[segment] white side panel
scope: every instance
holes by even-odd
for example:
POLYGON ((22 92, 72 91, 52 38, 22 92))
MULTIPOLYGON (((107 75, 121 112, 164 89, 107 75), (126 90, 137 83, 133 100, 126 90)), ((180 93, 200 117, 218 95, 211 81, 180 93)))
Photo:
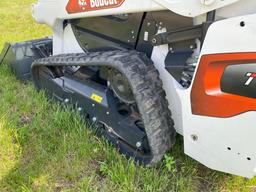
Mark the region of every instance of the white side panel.
MULTIPOLYGON (((213 169, 247 177, 252 177, 256 175, 256 138, 255 140, 256 133, 255 120, 256 112, 249 112, 229 118, 217 118, 192 115, 190 99, 191 90, 189 89, 184 91, 177 90, 182 100, 183 127, 185 148, 185 153, 207 166, 213 169), (196 140, 191 139, 194 134, 198 138, 196 140)), ((256 14, 223 20, 215 23, 211 26, 207 34, 202 51, 202 55, 207 54, 238 52, 256 52, 256 14), (241 21, 245 21, 245 27, 240 26, 241 21)))
MULTIPOLYGON (((245 15, 252 14, 256 13, 256 1, 254 0, 243 0, 237 2, 221 8, 216 10, 216 20, 220 20, 228 18, 240 16, 245 15)), ((206 14, 202 15, 201 15, 194 18, 194 24, 200 24, 205 21, 206 17, 206 14)))
POLYGON ((185 16, 191 17, 195 17, 204 14, 208 12, 234 3, 240 1, 238 0, 185 0, 141 0, 137 1, 131 0, 125 0, 123 4, 119 8, 105 9, 99 10, 80 13, 74 14, 67 14, 66 7, 68 3, 68 0, 39 0, 38 3, 33 5, 33 15, 38 23, 45 23, 52 27, 55 25, 58 20, 79 18, 88 17, 93 17, 107 15, 121 14, 126 13, 145 12, 164 10, 168 9, 178 14, 185 16))
POLYGON ((234 3, 240 1, 238 0, 224 0, 226 1, 220 0, 154 0, 159 3, 163 6, 176 13, 184 16, 191 17, 195 17, 197 16, 208 12, 234 3))
MULTIPOLYGON (((152 59, 161 76, 173 116, 177 132, 184 135, 185 153, 208 167, 212 169, 242 176, 248 177, 252 177, 256 175, 256 138, 256 130, 254 120, 256 116, 256 112, 249 112, 229 118, 218 118, 193 115, 191 109, 191 102, 190 98, 191 92, 191 88, 186 90, 181 88, 172 77, 164 68, 164 60, 168 51, 168 45, 155 47, 153 51, 152 59), (193 140, 193 136, 196 136, 197 140, 193 140)), ((202 55, 207 54, 238 52, 256 52, 256 14, 246 16, 228 19, 214 23, 210 28, 206 37, 202 51, 202 55), (241 21, 245 21, 245 27, 240 26, 241 21)))
POLYGON ((83 50, 76 39, 71 27, 71 26, 69 23, 65 28, 65 30, 63 30, 63 26, 61 21, 60 23, 58 28, 54 29, 53 42, 53 55, 61 54, 66 53, 81 53, 85 52, 83 50))
POLYGON ((223 18, 227 18, 232 17, 239 16, 243 15, 256 13, 256 1, 254 0, 243 0, 233 4, 232 4, 223 8, 220 8, 217 12, 216 14, 219 19, 223 18))
POLYGON ((254 13, 254 15, 238 17, 216 22, 210 27, 206 37, 202 51, 201 55, 212 53, 219 53, 242 52, 247 52, 245 51, 256 52, 256 18, 254 13), (241 27, 240 24, 243 20, 245 23, 245 27, 241 27))
POLYGON ((64 34, 63 26, 63 22, 59 21, 57 22, 56 22, 54 27, 53 28, 53 53, 54 55, 58 54, 62 54, 63 48, 63 32, 64 34))
POLYGON ((169 51, 168 49, 168 45, 163 45, 161 46, 155 47, 153 50, 152 56, 151 58, 154 63, 160 74, 160 77, 163 82, 163 87, 166 93, 168 102, 169 102, 169 109, 170 109, 172 113, 172 117, 175 123, 175 128, 176 130, 179 134, 183 135, 182 124, 182 112, 181 99, 175 90, 182 89, 181 87, 165 68, 165 59, 169 51))
POLYGON ((76 39, 76 38, 71 27, 71 25, 70 25, 66 26, 66 27, 64 31, 63 38, 63 46, 62 50, 64 50, 61 52, 66 53, 82 53, 84 52, 82 48, 80 46, 77 40, 76 39))

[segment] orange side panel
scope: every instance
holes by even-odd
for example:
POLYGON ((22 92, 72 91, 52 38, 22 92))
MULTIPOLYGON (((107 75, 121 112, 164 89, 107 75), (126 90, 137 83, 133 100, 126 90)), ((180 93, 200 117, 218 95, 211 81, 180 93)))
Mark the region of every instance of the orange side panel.
MULTIPOLYGON (((221 79, 226 67, 230 65, 252 64, 256 64, 256 53, 230 53, 226 54, 218 54, 206 55, 202 56, 200 62, 193 86, 192 87, 191 97, 192 113, 196 115, 208 116, 225 118, 230 117, 250 111, 256 111, 256 99, 222 92, 221 89, 221 79)), ((235 76, 234 76, 234 78, 240 78, 235 76)))

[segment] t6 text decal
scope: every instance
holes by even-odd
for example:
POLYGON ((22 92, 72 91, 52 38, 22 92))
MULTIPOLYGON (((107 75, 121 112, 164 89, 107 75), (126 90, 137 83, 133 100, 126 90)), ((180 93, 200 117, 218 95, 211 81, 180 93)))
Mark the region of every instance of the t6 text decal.
POLYGON ((248 73, 245 75, 249 78, 248 79, 245 84, 247 86, 249 86, 256 77, 256 73, 248 73))

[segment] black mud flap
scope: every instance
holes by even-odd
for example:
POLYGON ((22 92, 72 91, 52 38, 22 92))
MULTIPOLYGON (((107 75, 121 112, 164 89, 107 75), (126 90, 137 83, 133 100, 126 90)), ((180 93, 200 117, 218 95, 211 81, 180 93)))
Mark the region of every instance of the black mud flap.
POLYGON ((23 81, 26 81, 31 79, 31 64, 37 59, 48 57, 53 54, 52 53, 52 39, 48 38, 42 38, 44 39, 39 39, 35 40, 16 43, 14 44, 6 43, 0 55, 0 65, 2 64, 6 64, 10 66, 17 78, 23 81))

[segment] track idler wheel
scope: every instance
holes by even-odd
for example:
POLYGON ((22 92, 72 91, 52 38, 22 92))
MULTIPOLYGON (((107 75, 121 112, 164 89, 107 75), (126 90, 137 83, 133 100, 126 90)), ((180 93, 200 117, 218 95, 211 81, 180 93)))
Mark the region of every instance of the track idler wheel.
POLYGON ((135 99, 131 88, 129 84, 129 82, 126 77, 122 73, 115 69, 111 69, 109 73, 109 82, 111 87, 115 94, 119 99, 125 103, 126 103, 130 104, 135 103, 135 99))

